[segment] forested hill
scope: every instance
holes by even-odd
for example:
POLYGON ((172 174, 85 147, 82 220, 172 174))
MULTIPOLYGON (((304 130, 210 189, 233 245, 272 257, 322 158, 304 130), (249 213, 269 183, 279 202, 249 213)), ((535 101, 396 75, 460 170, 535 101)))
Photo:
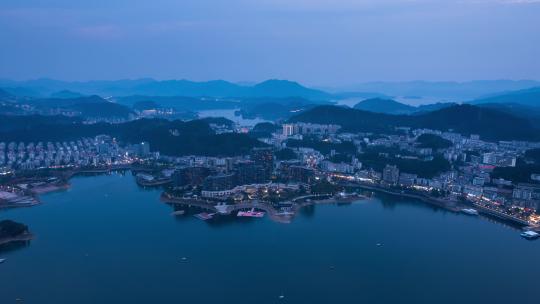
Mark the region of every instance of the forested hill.
POLYGON ((444 131, 451 130, 465 135, 478 134, 485 140, 540 140, 540 132, 528 120, 506 113, 492 109, 468 105, 456 105, 435 111, 414 115, 395 115, 376 113, 336 106, 320 106, 291 117, 290 122, 306 122, 328 124, 340 124, 343 132, 393 132, 396 127, 429 128, 444 131))
POLYGON ((230 133, 216 134, 210 127, 208 122, 204 120, 196 120, 185 122, 178 120, 172 121, 157 119, 142 119, 119 124, 100 123, 94 124, 83 124, 80 120, 58 116, 0 116, 0 142, 10 142, 67 141, 104 134, 110 135, 125 143, 137 143, 143 141, 148 141, 153 151, 158 151, 166 155, 206 155, 217 156, 240 155, 245 153, 254 147, 262 145, 262 143, 245 134, 230 133))

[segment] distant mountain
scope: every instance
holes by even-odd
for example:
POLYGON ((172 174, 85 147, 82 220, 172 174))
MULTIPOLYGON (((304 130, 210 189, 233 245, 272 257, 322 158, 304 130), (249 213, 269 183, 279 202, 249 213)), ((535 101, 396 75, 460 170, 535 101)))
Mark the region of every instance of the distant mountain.
POLYGON ((478 99, 473 100, 469 103, 476 104, 499 104, 504 103, 515 104, 519 104, 534 107, 540 107, 540 86, 533 88, 507 92, 501 93, 478 99))
POLYGON ((179 111, 194 111, 218 109, 233 109, 239 107, 239 102, 235 101, 212 98, 177 96, 156 96, 134 95, 132 96, 128 96, 115 98, 118 103, 131 107, 140 102, 152 102, 166 108, 173 108, 179 111))
POLYGON ((361 98, 364 99, 377 98, 390 99, 391 97, 387 95, 381 93, 371 92, 354 92, 350 91, 352 92, 338 92, 332 93, 336 100, 337 99, 361 98))
POLYGON ((80 115, 84 117, 102 117, 111 118, 115 117, 122 118, 127 118, 133 113, 131 109, 123 105, 110 102, 98 96, 94 95, 93 96, 89 96, 73 98, 59 98, 37 99, 29 100, 24 102, 33 106, 40 111, 50 111, 53 113, 58 110, 80 112, 80 115))
POLYGON ((295 82, 284 80, 277 80, 268 80, 253 86, 243 86, 221 80, 202 82, 195 82, 184 80, 175 80, 155 82, 145 84, 134 87, 133 90, 136 94, 146 95, 202 97, 206 96, 217 97, 300 97, 308 99, 330 99, 331 95, 322 91, 307 88, 295 82))
POLYGON ((521 104, 513 103, 483 103, 476 106, 488 108, 511 114, 515 116, 524 118, 530 121, 535 127, 540 127, 540 107, 535 107, 521 104))
POLYGON ((458 82, 441 82, 419 81, 395 82, 369 82, 340 87, 339 90, 345 91, 375 92, 391 96, 403 96, 432 97, 448 99, 452 99, 456 101, 465 101, 489 94, 503 91, 520 90, 540 86, 540 82, 529 80, 521 80, 517 81, 509 80, 478 80, 480 81, 458 82))
POLYGON ((416 113, 426 112, 430 112, 446 108, 451 107, 456 105, 458 104, 450 102, 447 102, 443 103, 437 103, 422 105, 416 107, 416 113))
POLYGON ((316 106, 326 104, 332 104, 331 102, 319 101, 313 101, 303 98, 295 98, 289 97, 287 98, 250 98, 242 99, 239 104, 240 109, 237 113, 241 115, 245 118, 261 118, 274 121, 282 119, 286 119, 298 113, 316 106))
POLYGON ((241 96, 247 97, 278 97, 282 98, 287 97, 300 97, 312 100, 324 100, 333 98, 330 94, 319 90, 311 89, 305 87, 296 82, 273 79, 272 80, 268 80, 249 88, 246 93, 241 96))
POLYGON ((408 105, 389 99, 374 98, 361 101, 354 106, 355 109, 378 113, 393 114, 409 114, 427 112, 438 110, 452 106, 457 105, 454 103, 439 103, 417 106, 417 107, 408 105))
POLYGON ((354 108, 355 109, 378 113, 395 114, 409 114, 415 112, 417 108, 389 99, 374 98, 370 99, 367 99, 360 102, 355 105, 354 108))
POLYGON ((302 97, 308 99, 327 99, 334 98, 331 94, 318 90, 308 88, 292 81, 271 79, 254 85, 241 85, 222 80, 217 80, 202 82, 198 82, 186 80, 170 80, 158 81, 151 79, 75 82, 69 82, 47 79, 39 79, 27 81, 20 81, 0 80, 0 87, 16 87, 33 92, 32 96, 50 96, 60 91, 66 91, 79 92, 83 95, 120 96, 138 95, 157 96, 213 97, 302 97))
POLYGON ((390 115, 334 106, 320 106, 291 117, 290 121, 296 121, 327 124, 340 124, 345 132, 371 132, 394 133, 396 127, 429 128, 444 131, 450 130, 464 134, 479 134, 484 140, 540 140, 540 132, 528 120, 506 113, 491 109, 468 105, 457 105, 439 110, 415 115, 390 115))
POLYGON ((50 98, 76 98, 83 97, 84 95, 77 92, 75 92, 67 90, 63 90, 61 91, 55 92, 50 95, 50 98))
POLYGON ((133 109, 140 111, 148 110, 157 109, 161 108, 161 105, 160 105, 156 102, 152 100, 142 100, 134 103, 132 106, 133 109))
POLYGON ((38 106, 49 107, 63 107, 72 105, 77 104, 102 103, 107 103, 109 102, 97 95, 88 96, 71 98, 46 98, 26 100, 26 104, 27 103, 38 106))
POLYGON ((14 96, 6 91, 1 89, 0 90, 0 101, 9 101, 14 99, 14 96))

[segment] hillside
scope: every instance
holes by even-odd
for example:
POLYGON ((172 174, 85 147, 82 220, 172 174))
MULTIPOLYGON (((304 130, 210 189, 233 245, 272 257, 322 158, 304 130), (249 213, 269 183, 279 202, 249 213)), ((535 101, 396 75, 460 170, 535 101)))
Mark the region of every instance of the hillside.
POLYGON ((475 104, 498 104, 505 103, 514 104, 518 104, 535 107, 540 107, 540 87, 535 87, 533 88, 527 89, 502 93, 483 98, 477 99, 470 102, 470 103, 475 104))
POLYGON ((131 107, 140 102, 151 102, 165 108, 173 108, 179 111, 195 111, 215 109, 233 109, 238 107, 238 102, 226 100, 208 98, 204 98, 180 96, 158 96, 136 95, 128 96, 116 98, 119 103, 131 107))
POLYGON ((328 124, 332 123, 342 125, 342 131, 357 132, 394 132, 395 127, 403 126, 417 128, 429 128, 444 131, 451 130, 464 134, 478 134, 485 140, 536 140, 540 138, 538 131, 528 120, 495 110, 469 105, 456 105, 441 110, 415 115, 391 115, 333 106, 320 106, 292 117, 290 121, 297 121, 328 124))
POLYGON ((404 104, 391 99, 373 98, 371 99, 367 99, 360 102, 355 105, 354 108, 355 109, 373 112, 377 113, 396 114, 408 114, 412 113, 416 111, 415 107, 404 104))
POLYGON ((486 103, 484 104, 478 104, 477 106, 488 108, 508 113, 518 117, 524 118, 530 121, 535 127, 540 128, 540 106, 536 107, 526 105, 522 104, 512 103, 486 103))
POLYGON ((171 121, 160 119, 143 119, 117 124, 100 123, 94 124, 84 124, 78 119, 59 116, 0 116, 0 142, 10 142, 65 141, 78 139, 82 137, 91 137, 101 134, 107 134, 113 136, 124 143, 137 143, 143 141, 148 141, 153 151, 158 151, 166 155, 218 155, 227 156, 244 154, 252 148, 263 144, 247 135, 234 133, 217 134, 210 128, 208 120, 195 120, 184 122, 179 120, 171 121), (175 130, 174 135, 170 130, 175 130))
POLYGON ((330 102, 320 101, 314 101, 303 98, 295 98, 289 97, 287 98, 250 98, 242 99, 238 105, 240 109, 237 113, 241 115, 245 118, 262 118, 268 120, 274 120, 287 119, 295 114, 314 107, 318 105, 331 104, 330 102))
POLYGON ((455 103, 436 103, 417 106, 413 106, 398 102, 394 100, 390 99, 372 98, 361 101, 354 106, 355 109, 378 113, 393 114, 393 115, 404 114, 409 114, 427 112, 435 111, 456 105, 455 103))
POLYGON ((40 111, 54 111, 60 109, 59 110, 80 112, 80 115, 84 117, 112 117, 127 118, 132 112, 128 107, 118 104, 110 102, 98 96, 94 95, 92 96, 69 98, 59 98, 37 99, 28 100, 24 103, 30 104, 40 111))
POLYGON ((77 92, 75 92, 67 90, 63 90, 61 91, 55 92, 50 95, 50 98, 76 98, 83 97, 84 95, 77 92))

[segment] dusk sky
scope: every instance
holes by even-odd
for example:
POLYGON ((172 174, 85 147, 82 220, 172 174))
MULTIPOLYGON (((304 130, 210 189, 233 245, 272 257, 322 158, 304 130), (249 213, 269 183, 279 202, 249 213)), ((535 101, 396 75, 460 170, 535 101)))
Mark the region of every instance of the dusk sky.
POLYGON ((540 79, 540 0, 259 0, 233 0, 223 1, 189 0, 179 1, 165 0, 141 1, 119 0, 95 0, 91 1, 57 0, 41 1, 1 0, 0 5, 0 78, 29 79, 45 77, 67 80, 138 78, 209 80, 222 79, 233 81, 259 81, 271 78, 291 79, 310 85, 338 86, 368 81, 508 79, 540 79))

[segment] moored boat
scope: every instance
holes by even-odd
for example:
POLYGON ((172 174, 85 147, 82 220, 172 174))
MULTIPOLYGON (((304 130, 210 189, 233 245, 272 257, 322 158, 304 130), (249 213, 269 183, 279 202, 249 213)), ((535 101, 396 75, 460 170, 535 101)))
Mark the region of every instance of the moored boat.
POLYGON ((520 235, 525 238, 528 239, 535 239, 539 237, 540 235, 539 233, 532 231, 529 230, 529 231, 522 232, 520 235))
POLYGON ((215 213, 210 213, 202 212, 204 213, 195 214, 194 216, 199 219, 204 220, 208 220, 213 218, 214 214, 215 213))
POLYGON ((478 215, 478 211, 474 209, 470 208, 465 208, 467 209, 461 209, 461 213, 462 212, 469 215, 478 215))

